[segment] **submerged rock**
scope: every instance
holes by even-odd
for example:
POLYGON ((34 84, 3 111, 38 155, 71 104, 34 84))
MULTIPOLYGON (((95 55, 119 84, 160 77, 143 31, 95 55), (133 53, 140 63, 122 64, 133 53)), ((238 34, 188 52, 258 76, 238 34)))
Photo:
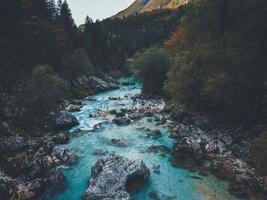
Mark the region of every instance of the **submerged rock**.
POLYGON ((127 158, 117 155, 112 155, 106 158, 98 160, 95 165, 91 169, 91 176, 88 189, 86 191, 83 199, 86 200, 128 200, 132 199, 129 192, 135 192, 142 188, 148 179, 150 174, 150 171, 142 160, 131 160, 127 158))
POLYGON ((93 155, 106 155, 108 152, 108 150, 103 148, 98 148, 100 149, 95 149, 93 155))
POLYGON ((123 139, 119 139, 115 138, 110 140, 112 144, 113 144, 120 147, 127 147, 128 145, 128 144, 127 140, 123 139))
POLYGON ((160 196, 156 191, 152 191, 149 193, 149 197, 154 200, 160 200, 160 196))

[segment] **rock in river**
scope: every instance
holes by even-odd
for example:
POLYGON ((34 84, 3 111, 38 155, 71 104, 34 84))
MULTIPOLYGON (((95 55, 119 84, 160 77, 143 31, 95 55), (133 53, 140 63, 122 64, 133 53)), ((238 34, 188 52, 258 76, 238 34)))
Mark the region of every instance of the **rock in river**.
POLYGON ((79 125, 79 123, 76 117, 70 113, 68 112, 61 112, 56 116, 55 123, 57 129, 61 129, 66 130, 73 127, 77 125, 79 125))
POLYGON ((147 136, 151 138, 156 139, 160 138, 162 136, 162 132, 161 134, 160 130, 156 129, 154 130, 153 130, 146 134, 147 136))
POLYGON ((149 169, 146 167, 145 163, 141 160, 131 160, 127 158, 115 154, 110 156, 103 159, 98 160, 95 165, 91 169, 91 176, 88 189, 86 191, 83 199, 86 200, 130 200, 131 198, 129 192, 134 192, 139 190, 145 184, 149 177, 150 173, 149 169))
POLYGON ((131 120, 129 118, 125 117, 115 117, 113 120, 114 123, 118 125, 127 125, 131 123, 131 120))
POLYGON ((128 144, 127 140, 123 139, 120 139, 114 138, 110 140, 111 143, 117 146, 122 147, 127 147, 128 145, 128 144))

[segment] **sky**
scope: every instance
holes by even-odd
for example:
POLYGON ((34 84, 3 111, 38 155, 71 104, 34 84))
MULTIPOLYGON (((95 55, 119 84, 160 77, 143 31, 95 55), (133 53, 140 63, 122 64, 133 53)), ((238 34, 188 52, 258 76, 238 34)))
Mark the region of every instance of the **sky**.
POLYGON ((72 12, 73 17, 77 26, 83 23, 87 14, 90 17, 95 21, 97 19, 101 20, 109 17, 128 7, 135 0, 67 0, 68 3, 72 12))

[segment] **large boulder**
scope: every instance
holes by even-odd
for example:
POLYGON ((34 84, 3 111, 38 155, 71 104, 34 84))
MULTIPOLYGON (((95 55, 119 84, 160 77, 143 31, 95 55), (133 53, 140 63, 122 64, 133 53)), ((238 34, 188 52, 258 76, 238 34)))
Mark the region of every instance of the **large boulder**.
POLYGON ((113 89, 115 89, 119 88, 119 85, 117 81, 112 78, 108 76, 104 76, 103 79, 93 76, 83 75, 85 76, 81 76, 75 80, 74 85, 75 87, 83 89, 89 88, 95 92, 101 92, 113 89))
POLYGON ((149 169, 146 167, 145 163, 141 160, 131 160, 127 158, 115 154, 110 156, 103 159, 98 160, 95 165, 91 169, 91 176, 88 189, 86 191, 83 199, 86 200, 130 200, 131 198, 129 192, 135 192, 141 189, 141 187, 145 184, 149 177, 150 173, 149 169))
POLYGON ((113 123, 117 124, 118 125, 127 125, 131 123, 131 120, 127 117, 116 117, 113 119, 113 123))
POLYGON ((72 165, 73 164, 76 162, 77 158, 76 154, 75 154, 71 151, 68 149, 67 149, 60 147, 55 147, 53 150, 52 154, 51 155, 54 161, 57 160, 58 164, 72 165))
POLYGON ((77 125, 79 125, 79 123, 76 117, 70 113, 68 112, 60 112, 60 113, 56 115, 55 124, 56 128, 59 129, 66 130, 73 127, 77 125))

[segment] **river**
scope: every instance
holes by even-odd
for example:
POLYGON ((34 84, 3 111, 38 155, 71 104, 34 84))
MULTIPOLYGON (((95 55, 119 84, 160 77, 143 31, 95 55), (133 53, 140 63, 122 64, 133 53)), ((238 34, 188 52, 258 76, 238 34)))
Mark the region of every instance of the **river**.
POLYGON ((64 173, 67 179, 67 188, 63 193, 59 194, 55 197, 48 198, 59 200, 80 200, 86 189, 90 175, 90 169, 97 160, 105 155, 94 155, 96 149, 106 150, 110 153, 114 152, 132 159, 142 159, 150 170, 151 174, 148 182, 142 190, 138 194, 134 194, 133 197, 136 200, 150 200, 152 194, 157 194, 159 199, 166 200, 235 200, 236 198, 230 195, 227 190, 228 185, 227 182, 221 181, 211 175, 207 176, 202 176, 196 172, 191 172, 184 169, 173 167, 169 160, 170 155, 166 153, 155 153, 147 152, 148 148, 153 145, 162 145, 171 148, 174 141, 168 137, 169 133, 167 127, 163 125, 157 126, 153 120, 145 118, 125 126, 118 126, 110 122, 112 118, 111 114, 104 118, 95 118, 91 117, 91 113, 96 113, 99 108, 119 109, 125 107, 131 107, 133 104, 131 97, 141 92, 141 85, 137 83, 133 86, 124 86, 118 89, 98 94, 90 97, 95 101, 83 101, 83 105, 82 110, 73 114, 78 118, 80 125, 74 128, 67 133, 71 136, 71 141, 67 144, 62 146, 62 148, 67 148, 75 152, 79 157, 78 162, 69 168, 64 169, 64 173), (159 129, 164 135, 158 139, 152 139, 145 136, 144 131, 141 127, 146 127, 152 129, 159 129), (112 145, 109 141, 114 138, 125 139, 128 143, 127 147, 120 147, 112 145), (99 130, 93 131, 93 127, 96 123, 107 121, 99 130), (109 97, 121 97, 121 100, 110 100, 109 97))

